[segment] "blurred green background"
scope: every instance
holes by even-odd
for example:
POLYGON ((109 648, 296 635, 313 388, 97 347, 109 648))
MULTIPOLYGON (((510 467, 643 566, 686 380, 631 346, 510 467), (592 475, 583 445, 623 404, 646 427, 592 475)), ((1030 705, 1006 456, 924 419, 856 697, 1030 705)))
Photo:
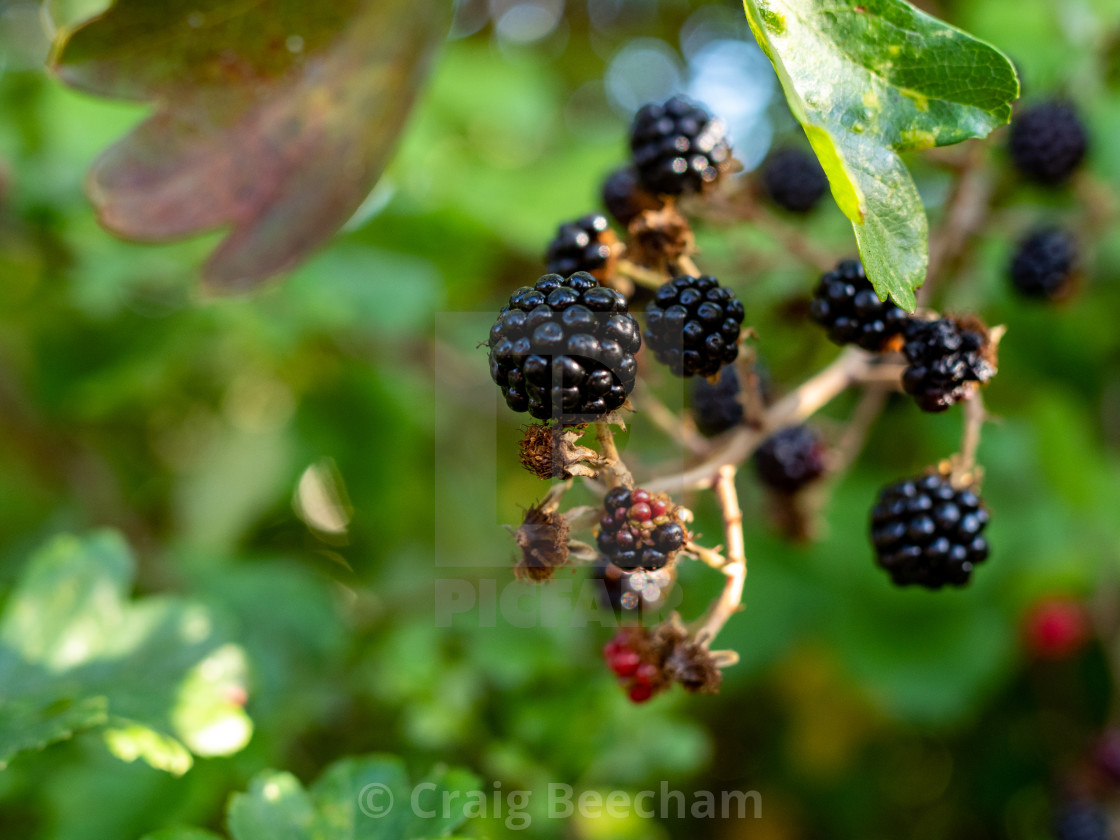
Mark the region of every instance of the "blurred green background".
MULTIPOLYGON (((987 403, 1000 422, 986 428, 981 450, 993 556, 964 592, 897 591, 873 565, 863 523, 878 486, 952 454, 960 436, 960 415, 922 416, 907 399, 891 401, 858 465, 833 488, 820 541, 795 547, 776 534, 749 470, 741 475, 750 563, 744 609, 719 642, 743 655, 716 698, 667 694, 640 708, 629 704, 598 656, 613 631, 572 604, 579 582, 530 590, 512 582, 513 542, 499 524, 514 523, 546 487, 518 468, 515 445, 523 419, 500 407, 478 344, 509 291, 541 274, 543 249, 558 223, 596 209, 600 179, 623 160, 628 116, 644 101, 686 91, 727 118, 747 179, 771 146, 800 139, 736 4, 651 0, 465 0, 391 167, 361 212, 327 249, 283 281, 245 299, 205 299, 193 278, 214 237, 161 247, 123 244, 101 230, 81 189, 93 158, 144 116, 144 109, 79 96, 46 77, 25 34, 30 3, 0 3, 5 65, 0 80, 0 614, 9 605, 34 552, 56 534, 114 528, 136 554, 135 598, 172 596, 203 607, 245 658, 252 739, 232 756, 198 757, 181 776, 115 757, 97 730, 16 757, 0 774, 0 836, 36 840, 126 840, 178 823, 222 829, 226 799, 266 767, 289 770, 307 784, 348 754, 397 753, 417 778, 440 762, 469 768, 491 788, 535 790, 531 836, 549 838, 1045 838, 1054 792, 1110 717, 1120 519, 1120 240, 1098 207, 1117 204, 1120 161, 1120 1, 982 0, 918 4, 1002 48, 1021 69, 1025 101, 1067 94, 1082 108, 1093 136, 1090 165, 1075 189, 1055 194, 1014 185, 995 135, 990 160, 1003 200, 939 304, 1009 326, 987 403), (541 809, 549 782, 602 791, 656 789, 663 781, 679 791, 759 790, 761 819, 548 819, 541 809), (1063 222, 1083 234, 1089 269, 1081 296, 1060 308, 1024 303, 1012 296, 1004 271, 1015 238, 1039 219, 1063 222), (1067 657, 1043 659, 1023 643, 1025 618, 1040 601, 1071 597, 1098 622, 1094 639, 1067 657), (446 581, 478 596, 480 607, 440 621, 446 581), (510 621, 502 600, 513 586, 525 627, 510 621)), ((700 265, 740 292, 777 391, 793 387, 837 352, 797 311, 816 277, 764 232, 743 227, 699 229, 700 265)), ((837 258, 853 252, 850 228, 832 204, 794 225, 837 258)), ((638 416, 624 449, 638 471, 681 455, 638 416)), ((681 613, 696 616, 720 586, 711 571, 692 563, 682 569, 681 613)), ((916 159, 914 172, 934 221, 949 184, 944 173, 916 159)), ((825 410, 817 425, 834 440, 855 403, 849 394, 825 410)), ((715 507, 703 493, 687 499, 712 544, 720 530, 715 507)), ((460 829, 466 837, 518 835, 493 813, 460 829)), ((685 399, 680 385, 654 379, 670 405, 685 399)))

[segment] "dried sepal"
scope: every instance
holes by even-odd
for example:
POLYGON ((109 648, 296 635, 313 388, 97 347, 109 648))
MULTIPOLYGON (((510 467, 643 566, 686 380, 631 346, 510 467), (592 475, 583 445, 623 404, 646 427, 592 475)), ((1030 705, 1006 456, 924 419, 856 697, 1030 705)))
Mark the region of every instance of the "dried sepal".
POLYGON ((599 454, 594 450, 577 444, 586 429, 582 426, 562 428, 541 423, 525 425, 523 437, 519 445, 521 463, 527 471, 542 479, 566 479, 575 476, 594 477, 598 471, 599 454))
POLYGON ((542 582, 551 578, 556 568, 566 565, 570 555, 569 536, 570 530, 568 522, 556 509, 556 499, 550 496, 544 503, 528 507, 522 524, 514 533, 514 539, 521 551, 521 558, 513 570, 518 578, 542 582))
POLYGON ((656 271, 668 272, 683 257, 689 257, 696 252, 694 235, 687 220, 670 201, 661 210, 647 210, 638 215, 629 225, 628 256, 635 263, 656 271))

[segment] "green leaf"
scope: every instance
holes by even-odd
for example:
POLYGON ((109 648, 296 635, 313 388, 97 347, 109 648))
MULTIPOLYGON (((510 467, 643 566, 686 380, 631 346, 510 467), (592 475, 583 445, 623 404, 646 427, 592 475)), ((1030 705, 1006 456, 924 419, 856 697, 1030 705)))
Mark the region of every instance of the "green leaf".
POLYGON ((391 756, 351 757, 333 764, 307 792, 293 775, 269 770, 253 779, 248 791, 231 797, 228 813, 228 828, 234 840, 415 840, 444 837, 465 821, 463 804, 469 794, 478 790, 479 779, 464 770, 438 769, 417 785, 411 784, 401 759, 391 756), (443 809, 444 791, 454 792, 451 808, 443 809))
POLYGON ((853 224, 861 258, 880 298, 890 297, 911 312, 916 304, 914 290, 924 281, 928 260, 928 225, 917 189, 898 153, 957 143, 969 138, 983 137, 1010 119, 1011 103, 1018 95, 1018 81, 1011 63, 997 49, 912 7, 902 0, 743 0, 751 30, 774 65, 793 115, 802 125, 827 174, 835 200, 853 224))
POLYGON ((362 203, 385 166, 437 44, 447 31, 450 5, 443 0, 339 0, 329 3, 276 0, 231 5, 223 0, 117 0, 108 12, 60 35, 50 64, 61 80, 78 89, 108 97, 156 103, 157 112, 107 152, 94 165, 87 186, 105 227, 126 238, 159 242, 220 228, 232 229, 204 266, 203 279, 212 289, 228 291, 251 287, 296 265, 337 231, 362 203))
POLYGON ((130 603, 127 596, 134 573, 133 561, 118 535, 102 532, 84 539, 70 536, 58 537, 31 559, 0 618, 0 766, 21 750, 42 747, 83 730, 102 726, 109 750, 125 760, 143 759, 154 766, 178 774, 191 767, 191 750, 198 755, 230 754, 244 746, 252 729, 243 709, 247 666, 241 649, 224 642, 209 611, 174 598, 151 597, 130 603))
POLYGON ((166 829, 162 829, 154 833, 146 835, 142 840, 221 840, 218 836, 210 832, 199 829, 187 828, 170 828, 166 829))

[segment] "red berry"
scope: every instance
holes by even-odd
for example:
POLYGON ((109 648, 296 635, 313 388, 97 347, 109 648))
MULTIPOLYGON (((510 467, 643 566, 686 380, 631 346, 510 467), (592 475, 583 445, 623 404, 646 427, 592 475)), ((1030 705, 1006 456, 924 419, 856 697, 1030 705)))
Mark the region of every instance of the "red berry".
POLYGON ((655 518, 665 515, 667 511, 667 503, 661 499, 654 499, 650 501, 649 505, 652 517, 655 518))
POLYGON ((1082 606, 1077 602, 1067 598, 1053 597, 1040 602, 1028 612, 1024 625, 1026 647, 1031 654, 1041 659, 1061 659, 1069 657, 1081 648, 1089 636, 1088 622, 1082 606))
POLYGON ((635 703, 642 703, 647 701, 653 696, 653 689, 651 685, 644 683, 635 683, 629 690, 628 695, 630 700, 635 703))
POLYGON ((621 650, 614 655, 609 663, 612 670, 620 677, 628 677, 633 675, 638 669, 641 663, 641 659, 638 653, 632 650, 621 650))
POLYGON ((658 668, 654 665, 650 663, 645 663, 639 666, 634 675, 634 679, 636 683, 653 686, 658 674, 658 668))
POLYGON ((648 503, 650 500, 650 495, 648 491, 642 489, 638 489, 631 492, 631 501, 633 504, 644 503, 648 503))
POLYGON ((630 509, 630 518, 636 521, 648 521, 652 516, 650 505, 645 503, 634 504, 630 509))

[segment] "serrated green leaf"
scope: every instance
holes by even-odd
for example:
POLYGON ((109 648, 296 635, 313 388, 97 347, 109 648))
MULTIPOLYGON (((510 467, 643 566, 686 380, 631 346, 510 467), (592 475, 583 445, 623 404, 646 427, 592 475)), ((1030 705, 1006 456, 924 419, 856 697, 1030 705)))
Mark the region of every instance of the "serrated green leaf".
POLYGON ((202 755, 228 754, 245 745, 252 727, 243 709, 247 668, 240 648, 224 643, 208 610, 175 598, 151 597, 131 603, 127 597, 135 567, 125 544, 116 534, 105 532, 82 539, 66 535, 55 539, 30 560, 0 619, 0 763, 23 749, 40 748, 82 730, 105 726, 104 738, 111 751, 125 760, 141 759, 172 773, 185 773, 192 761, 190 750, 202 755))
POLYGON ((1010 119, 1011 103, 1018 95, 1018 81, 1011 63, 995 48, 898 0, 743 0, 751 30, 774 65, 790 107, 826 171, 835 200, 852 223, 866 271, 881 298, 891 297, 910 312, 915 308, 915 289, 924 282, 928 259, 928 225, 918 192, 898 153, 957 143, 969 138, 983 137, 1010 119))

